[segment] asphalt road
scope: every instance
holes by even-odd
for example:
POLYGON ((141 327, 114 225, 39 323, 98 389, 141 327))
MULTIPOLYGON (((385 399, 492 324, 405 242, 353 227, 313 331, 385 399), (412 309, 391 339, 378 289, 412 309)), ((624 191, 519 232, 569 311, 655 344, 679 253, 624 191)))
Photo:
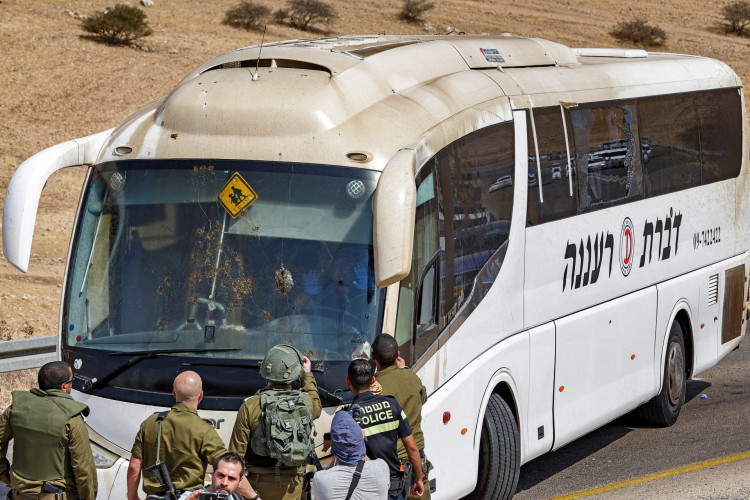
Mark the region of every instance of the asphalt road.
POLYGON ((716 500, 721 499, 750 499, 750 340, 746 339, 740 348, 730 353, 715 367, 688 381, 686 402, 675 425, 668 428, 656 428, 643 425, 630 416, 626 416, 556 451, 545 455, 522 466, 519 486, 515 499, 522 500, 562 497, 608 499, 659 498, 716 500), (727 457, 727 464, 718 460, 727 457), (660 473, 665 477, 652 477, 660 473))

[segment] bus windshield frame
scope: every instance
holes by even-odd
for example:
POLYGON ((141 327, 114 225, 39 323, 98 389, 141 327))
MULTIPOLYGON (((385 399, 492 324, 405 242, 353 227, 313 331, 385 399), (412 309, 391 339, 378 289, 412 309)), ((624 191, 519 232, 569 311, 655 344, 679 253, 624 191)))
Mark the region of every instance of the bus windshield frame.
POLYGON ((332 392, 345 392, 346 366, 355 357, 369 357, 370 342, 381 332, 385 292, 374 285, 371 201, 380 172, 335 166, 240 160, 127 160, 100 164, 90 169, 71 249, 62 316, 62 357, 76 366, 76 389, 115 399, 169 406, 175 372, 190 368, 204 377, 205 409, 232 409, 265 385, 258 372, 259 363, 269 348, 282 342, 293 345, 310 358, 319 383, 332 392))

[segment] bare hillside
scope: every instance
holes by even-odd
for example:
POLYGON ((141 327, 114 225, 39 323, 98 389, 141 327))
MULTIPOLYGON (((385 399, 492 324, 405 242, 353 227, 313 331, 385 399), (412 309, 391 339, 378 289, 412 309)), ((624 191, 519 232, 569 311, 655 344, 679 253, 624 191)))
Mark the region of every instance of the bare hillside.
MULTIPOLYGON (((13 170, 22 160, 48 146, 113 127, 138 108, 166 93, 195 66, 224 51, 261 42, 261 33, 238 30, 221 24, 225 12, 240 0, 155 0, 156 6, 144 8, 154 33, 134 47, 113 47, 94 42, 80 29, 81 17, 115 4, 110 0, 0 0, 0 24, 2 88, 0 95, 0 192, 3 197, 13 170)), ((669 39, 661 50, 715 57, 728 63, 744 79, 748 77, 750 39, 725 34, 719 29, 721 2, 684 0, 618 2, 614 0, 506 0, 441 0, 426 16, 426 24, 409 24, 397 19, 401 0, 329 0, 339 14, 330 27, 330 35, 381 33, 446 33, 513 33, 541 37, 573 46, 620 47, 607 33, 617 22, 642 17, 666 30, 669 39)), ((0 337, 7 338, 55 334, 64 264, 83 171, 74 169, 55 174, 43 192, 29 274, 22 274, 0 259, 0 337)), ((319 36, 270 23, 265 37, 268 41, 319 36)), ((274 10, 284 3, 260 0, 274 10)))

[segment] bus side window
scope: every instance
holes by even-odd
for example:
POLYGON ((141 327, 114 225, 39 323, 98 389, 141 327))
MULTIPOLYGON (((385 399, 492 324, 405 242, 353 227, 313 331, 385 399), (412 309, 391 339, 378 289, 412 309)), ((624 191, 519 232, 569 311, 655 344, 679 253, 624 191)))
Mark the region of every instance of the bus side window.
POLYGON ((515 152, 512 122, 505 122, 475 131, 446 146, 421 168, 417 176, 417 202, 412 266, 409 276, 401 281, 396 327, 396 339, 403 357, 408 362, 418 359, 436 340, 442 329, 456 317, 468 315, 485 294, 475 290, 478 278, 484 287, 493 282, 502 262, 502 248, 508 239, 513 205, 515 152))
POLYGON ((692 94, 677 94, 673 95, 644 98, 638 100, 638 105, 642 159, 644 163, 646 197, 652 197, 694 187, 700 185, 701 169, 699 156, 700 144, 698 122, 692 94))
POLYGON ((737 177, 741 168, 742 134, 741 109, 740 96, 737 89, 724 89, 719 91, 701 92, 695 94, 695 100, 700 128, 700 136, 702 175, 701 184, 706 184, 737 177))
MULTIPOLYGON (((458 316, 467 316, 481 299, 475 292, 476 278, 508 238, 513 207, 514 187, 527 179, 514 179, 515 160, 514 131, 512 122, 505 122, 474 131, 442 149, 436 156, 436 161, 442 195, 444 228, 440 235, 444 243, 444 255, 440 262, 441 286, 443 292, 442 319, 446 325, 458 316)), ((483 278, 488 281, 495 280, 493 276, 483 278)))
POLYGON ((630 101, 619 101, 612 103, 601 103, 575 108, 570 111, 574 137, 579 179, 579 211, 584 212, 637 200, 643 198, 643 176, 635 103, 630 101))
MULTIPOLYGON (((527 113, 528 169, 528 190, 527 227, 568 217, 575 215, 577 210, 576 199, 576 189, 570 196, 569 176, 573 175, 573 185, 576 186, 576 176, 575 161, 570 162, 572 169, 568 167, 567 151, 562 118, 559 106, 533 109, 541 171, 541 179, 539 175, 531 120, 527 113), (543 203, 540 199, 539 182, 543 190, 543 203)), ((571 138, 569 144, 574 144, 571 138)))

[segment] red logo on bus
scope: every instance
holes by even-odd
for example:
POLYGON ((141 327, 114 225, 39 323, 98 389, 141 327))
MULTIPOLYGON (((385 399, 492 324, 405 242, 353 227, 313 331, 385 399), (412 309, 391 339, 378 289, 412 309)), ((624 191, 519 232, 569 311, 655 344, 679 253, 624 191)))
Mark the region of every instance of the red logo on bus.
POLYGON ((620 265, 623 276, 628 276, 632 268, 634 244, 634 228, 630 218, 625 218, 622 226, 620 242, 620 265))

